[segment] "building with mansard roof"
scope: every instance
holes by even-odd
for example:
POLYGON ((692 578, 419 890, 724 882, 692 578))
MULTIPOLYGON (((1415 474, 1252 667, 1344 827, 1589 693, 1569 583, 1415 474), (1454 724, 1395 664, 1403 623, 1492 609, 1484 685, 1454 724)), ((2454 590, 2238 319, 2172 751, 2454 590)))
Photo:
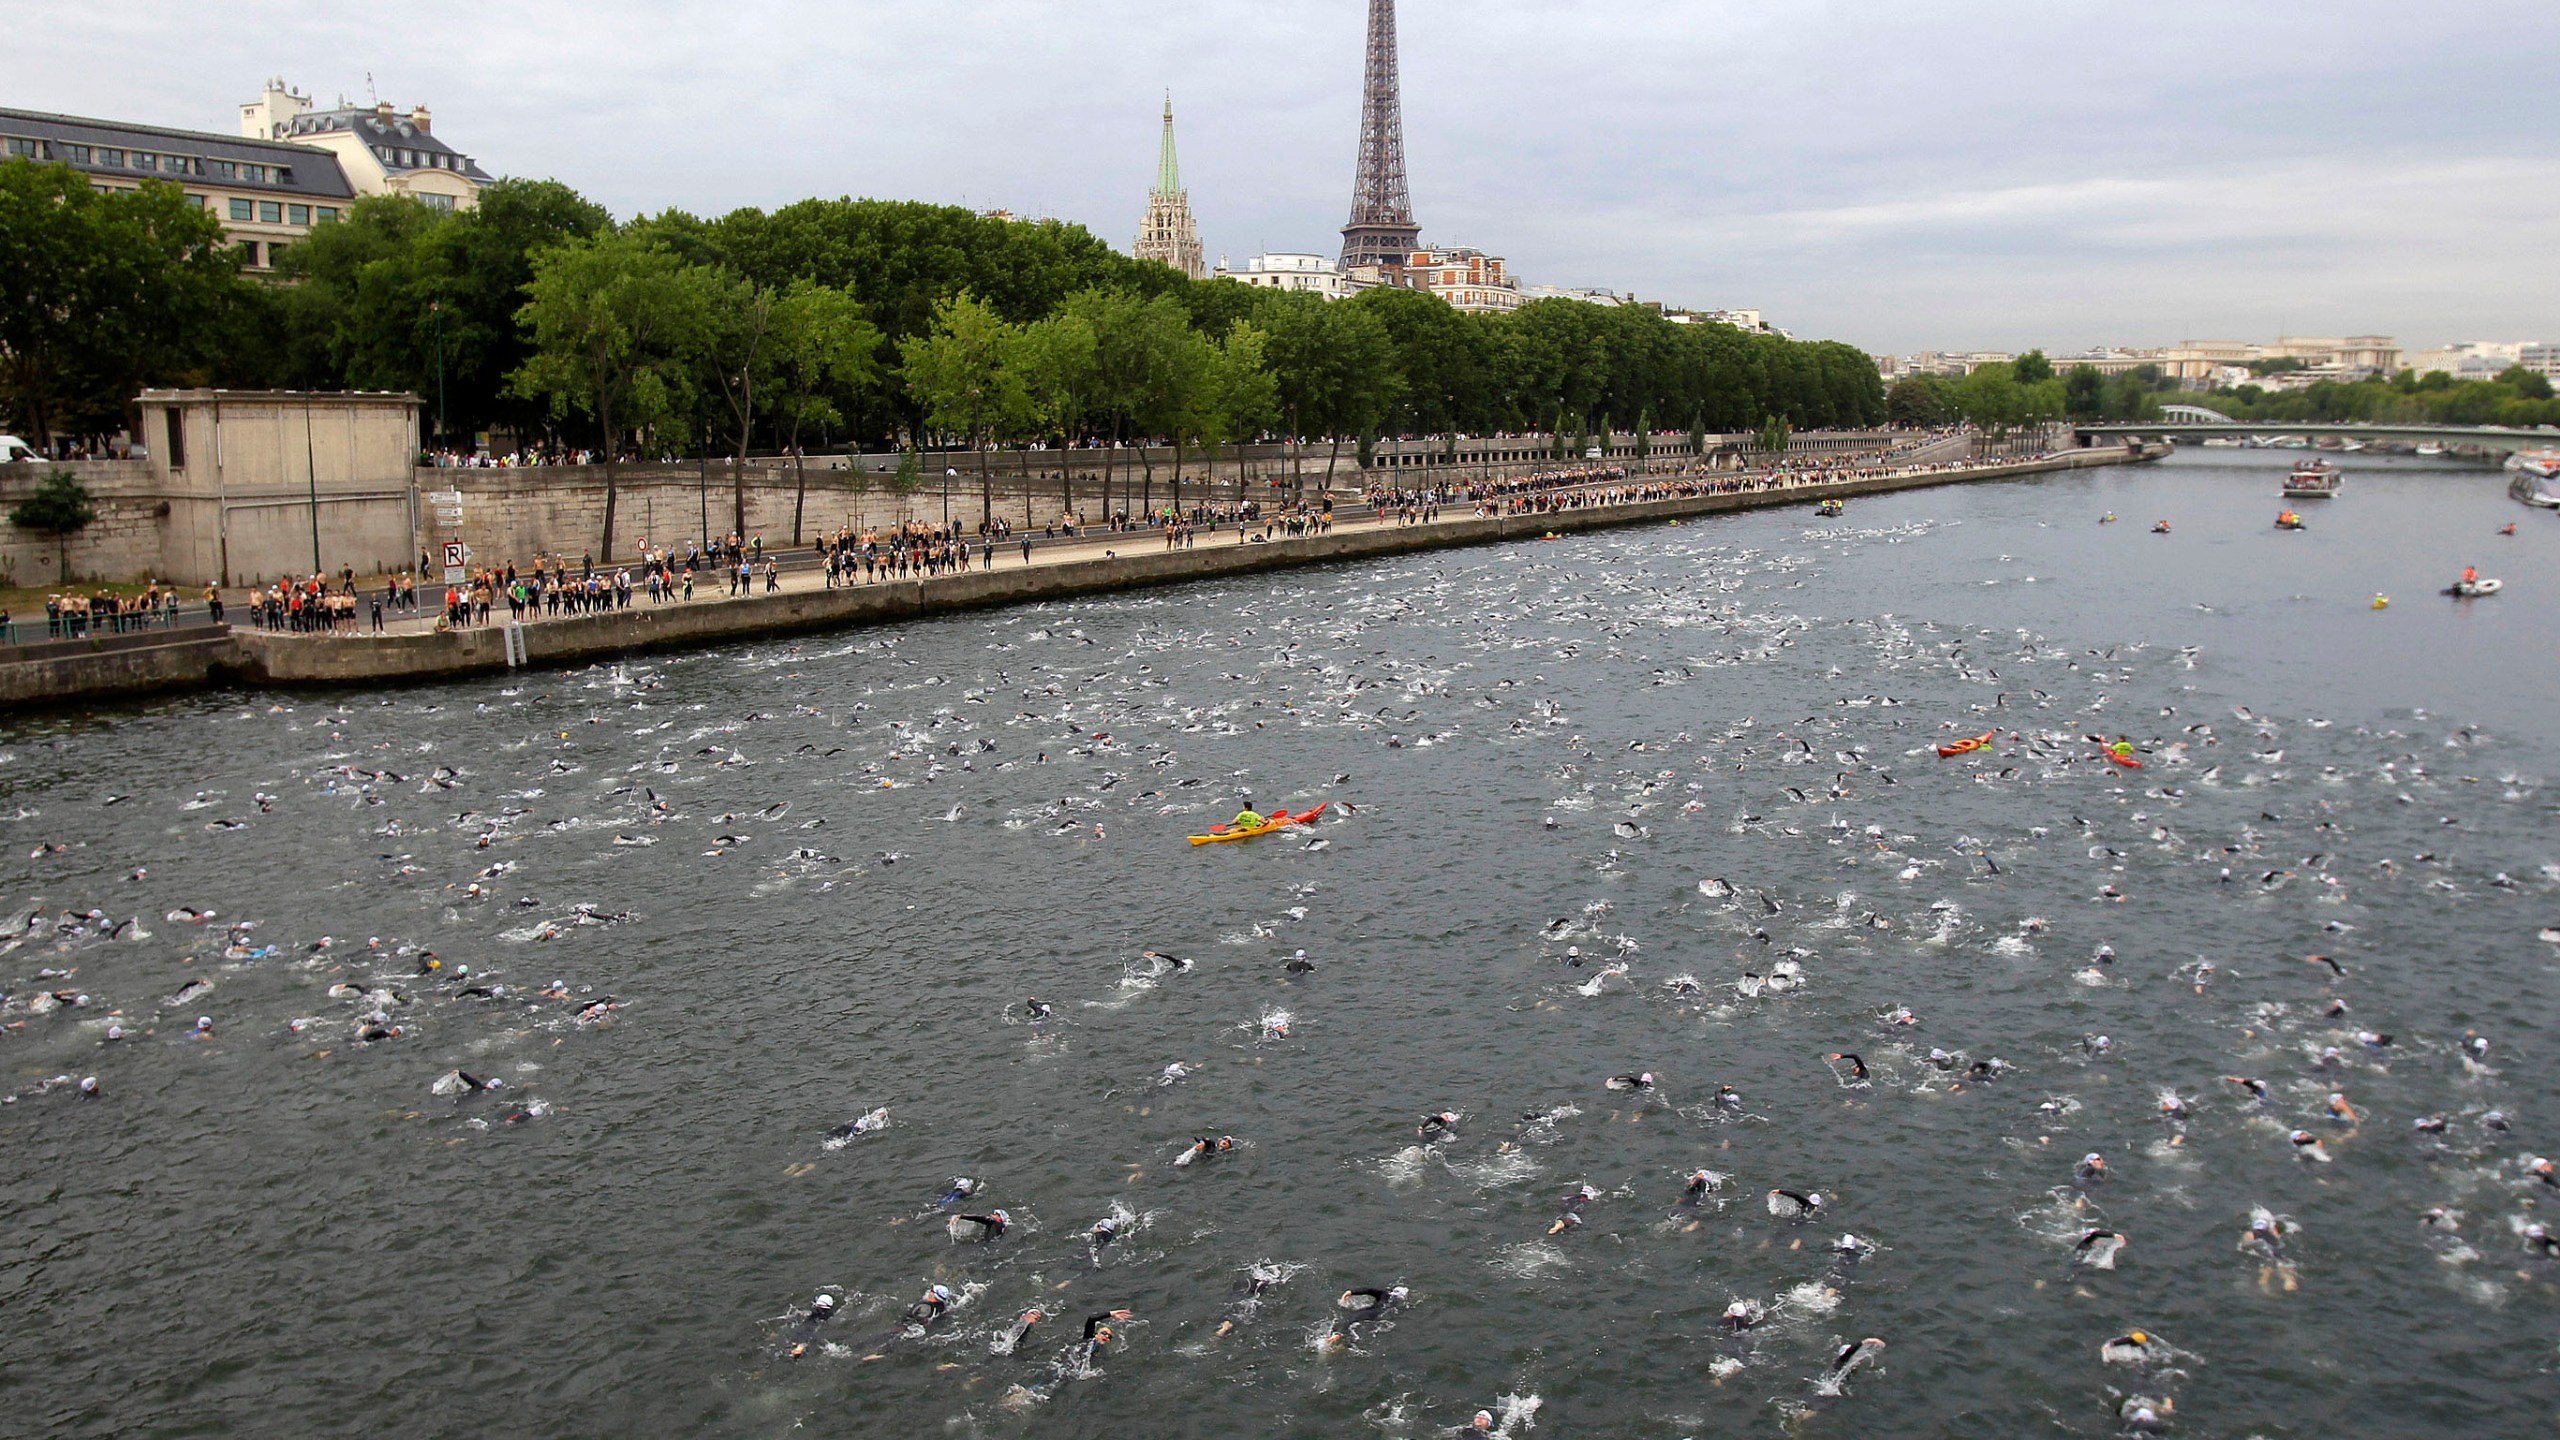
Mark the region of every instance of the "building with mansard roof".
POLYGON ((111 192, 132 190, 148 179, 179 186, 190 202, 215 214, 252 271, 270 271, 284 251, 315 224, 337 220, 359 194, 331 152, 289 143, 12 109, 0 109, 0 154, 41 163, 62 163, 82 172, 94 188, 111 192))
POLYGON ((441 211, 472 208, 481 187, 493 178, 471 158, 433 134, 431 113, 420 105, 403 114, 386 101, 362 108, 342 100, 332 109, 314 109, 312 99, 271 78, 258 101, 241 105, 240 130, 243 136, 317 148, 333 153, 359 195, 406 195, 441 211))

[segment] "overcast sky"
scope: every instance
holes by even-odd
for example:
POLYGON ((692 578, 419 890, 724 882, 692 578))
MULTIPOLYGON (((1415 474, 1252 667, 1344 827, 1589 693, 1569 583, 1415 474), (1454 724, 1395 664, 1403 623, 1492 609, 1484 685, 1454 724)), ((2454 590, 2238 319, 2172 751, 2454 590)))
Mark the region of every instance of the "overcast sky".
MULTIPOLYGON (((1411 185, 1425 240, 1499 253, 1529 282, 1608 287, 1680 305, 1760 307, 1776 325, 1885 352, 2385 332, 2413 349, 2462 338, 2560 339, 2560 0, 1891 0, 1402 0, 1403 100, 1411 185)), ((1164 90, 1174 92, 1185 181, 1212 261, 1274 248, 1335 252, 1348 207, 1359 113, 1365 0, 731 0, 518 0, 337 7, 276 1, 0 0, 11 55, 0 103, 226 132, 271 73, 319 97, 430 104, 438 133, 498 174, 560 178, 624 215, 674 206, 705 213, 847 194, 963 203, 1073 219, 1125 249, 1142 217, 1164 90)))

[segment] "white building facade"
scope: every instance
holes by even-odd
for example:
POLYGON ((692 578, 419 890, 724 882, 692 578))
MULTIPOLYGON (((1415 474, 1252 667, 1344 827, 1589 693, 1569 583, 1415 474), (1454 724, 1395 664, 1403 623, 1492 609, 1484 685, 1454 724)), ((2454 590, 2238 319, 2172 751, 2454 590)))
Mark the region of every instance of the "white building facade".
POLYGON ((481 187, 493 178, 471 158, 457 151, 432 133, 432 117, 425 106, 416 106, 404 116, 386 101, 360 108, 341 100, 337 107, 322 110, 279 78, 269 80, 259 100, 240 106, 240 133, 246 137, 331 151, 357 195, 405 195, 443 212, 473 207, 481 187))

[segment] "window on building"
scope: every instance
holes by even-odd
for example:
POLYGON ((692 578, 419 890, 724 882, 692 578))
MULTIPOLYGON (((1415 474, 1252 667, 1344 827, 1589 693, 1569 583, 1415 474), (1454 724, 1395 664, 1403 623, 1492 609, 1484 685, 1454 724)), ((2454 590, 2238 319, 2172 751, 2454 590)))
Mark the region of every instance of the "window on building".
POLYGON ((315 219, 320 222, 335 222, 339 217, 339 211, 334 207, 315 207, 315 219))
POLYGON ((258 268, 260 263, 260 247, 256 241, 243 241, 239 247, 245 267, 253 269, 258 268))
POLYGON ((149 152, 134 151, 130 155, 129 160, 130 168, 139 171, 153 171, 157 165, 157 156, 149 152))
POLYGON ((292 170, 290 166, 276 166, 271 168, 271 178, 274 183, 281 184, 289 184, 292 180, 292 170))
POLYGON ((162 170, 166 173, 185 174, 189 169, 189 162, 187 156, 169 155, 162 158, 162 170))
POLYGON ((268 263, 270 267, 281 266, 289 246, 281 242, 269 242, 266 247, 268 263))
POLYGON ((182 471, 185 467, 183 424, 180 412, 173 408, 164 412, 166 442, 164 452, 168 466, 173 472, 182 471))
POLYGON ((228 200, 228 219, 237 222, 246 222, 253 219, 253 203, 250 199, 234 197, 228 200))
POLYGON ((96 162, 100 167, 121 168, 126 164, 125 152, 120 149, 102 148, 96 151, 96 162))
POLYGON ((39 142, 33 139, 13 137, 9 141, 9 153, 15 156, 33 158, 39 154, 39 142))
POLYGON ((185 198, 194 208, 203 209, 207 207, 208 201, 206 196, 196 193, 189 193, 185 198))
POLYGON ((241 166, 243 179, 253 183, 265 183, 268 178, 266 166, 254 164, 241 166))
POLYGON ((430 209, 442 213, 451 213, 454 208, 454 200, 451 196, 427 192, 420 197, 430 209))
POLYGON ((85 166, 93 163, 91 146, 75 144, 67 144, 62 147, 63 157, 70 163, 85 166))
POLYGON ((232 179, 237 178, 240 167, 234 162, 225 160, 216 159, 207 161, 207 174, 213 178, 232 179))
POLYGON ((297 226, 307 226, 310 222, 312 208, 305 204, 288 204, 287 209, 287 223, 297 226))
POLYGON ((281 202, 261 201, 257 205, 259 222, 267 224, 282 224, 283 218, 281 202))

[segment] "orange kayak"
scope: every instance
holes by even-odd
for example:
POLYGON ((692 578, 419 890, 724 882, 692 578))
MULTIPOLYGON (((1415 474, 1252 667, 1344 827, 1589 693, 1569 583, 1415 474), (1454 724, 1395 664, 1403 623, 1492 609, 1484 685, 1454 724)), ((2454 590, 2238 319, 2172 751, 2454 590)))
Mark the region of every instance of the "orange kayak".
POLYGON ((1251 829, 1237 829, 1230 825, 1215 826, 1209 833, 1189 836, 1189 844, 1196 845, 1236 841, 1253 838, 1280 830, 1300 827, 1311 823, 1327 808, 1328 802, 1295 814, 1284 811, 1269 816, 1262 827, 1251 829))
POLYGON ((1942 758, 1949 758, 1985 748, 1994 740, 1997 732, 1992 731, 1973 737, 1958 740, 1948 745, 1937 747, 1937 753, 1942 758))

